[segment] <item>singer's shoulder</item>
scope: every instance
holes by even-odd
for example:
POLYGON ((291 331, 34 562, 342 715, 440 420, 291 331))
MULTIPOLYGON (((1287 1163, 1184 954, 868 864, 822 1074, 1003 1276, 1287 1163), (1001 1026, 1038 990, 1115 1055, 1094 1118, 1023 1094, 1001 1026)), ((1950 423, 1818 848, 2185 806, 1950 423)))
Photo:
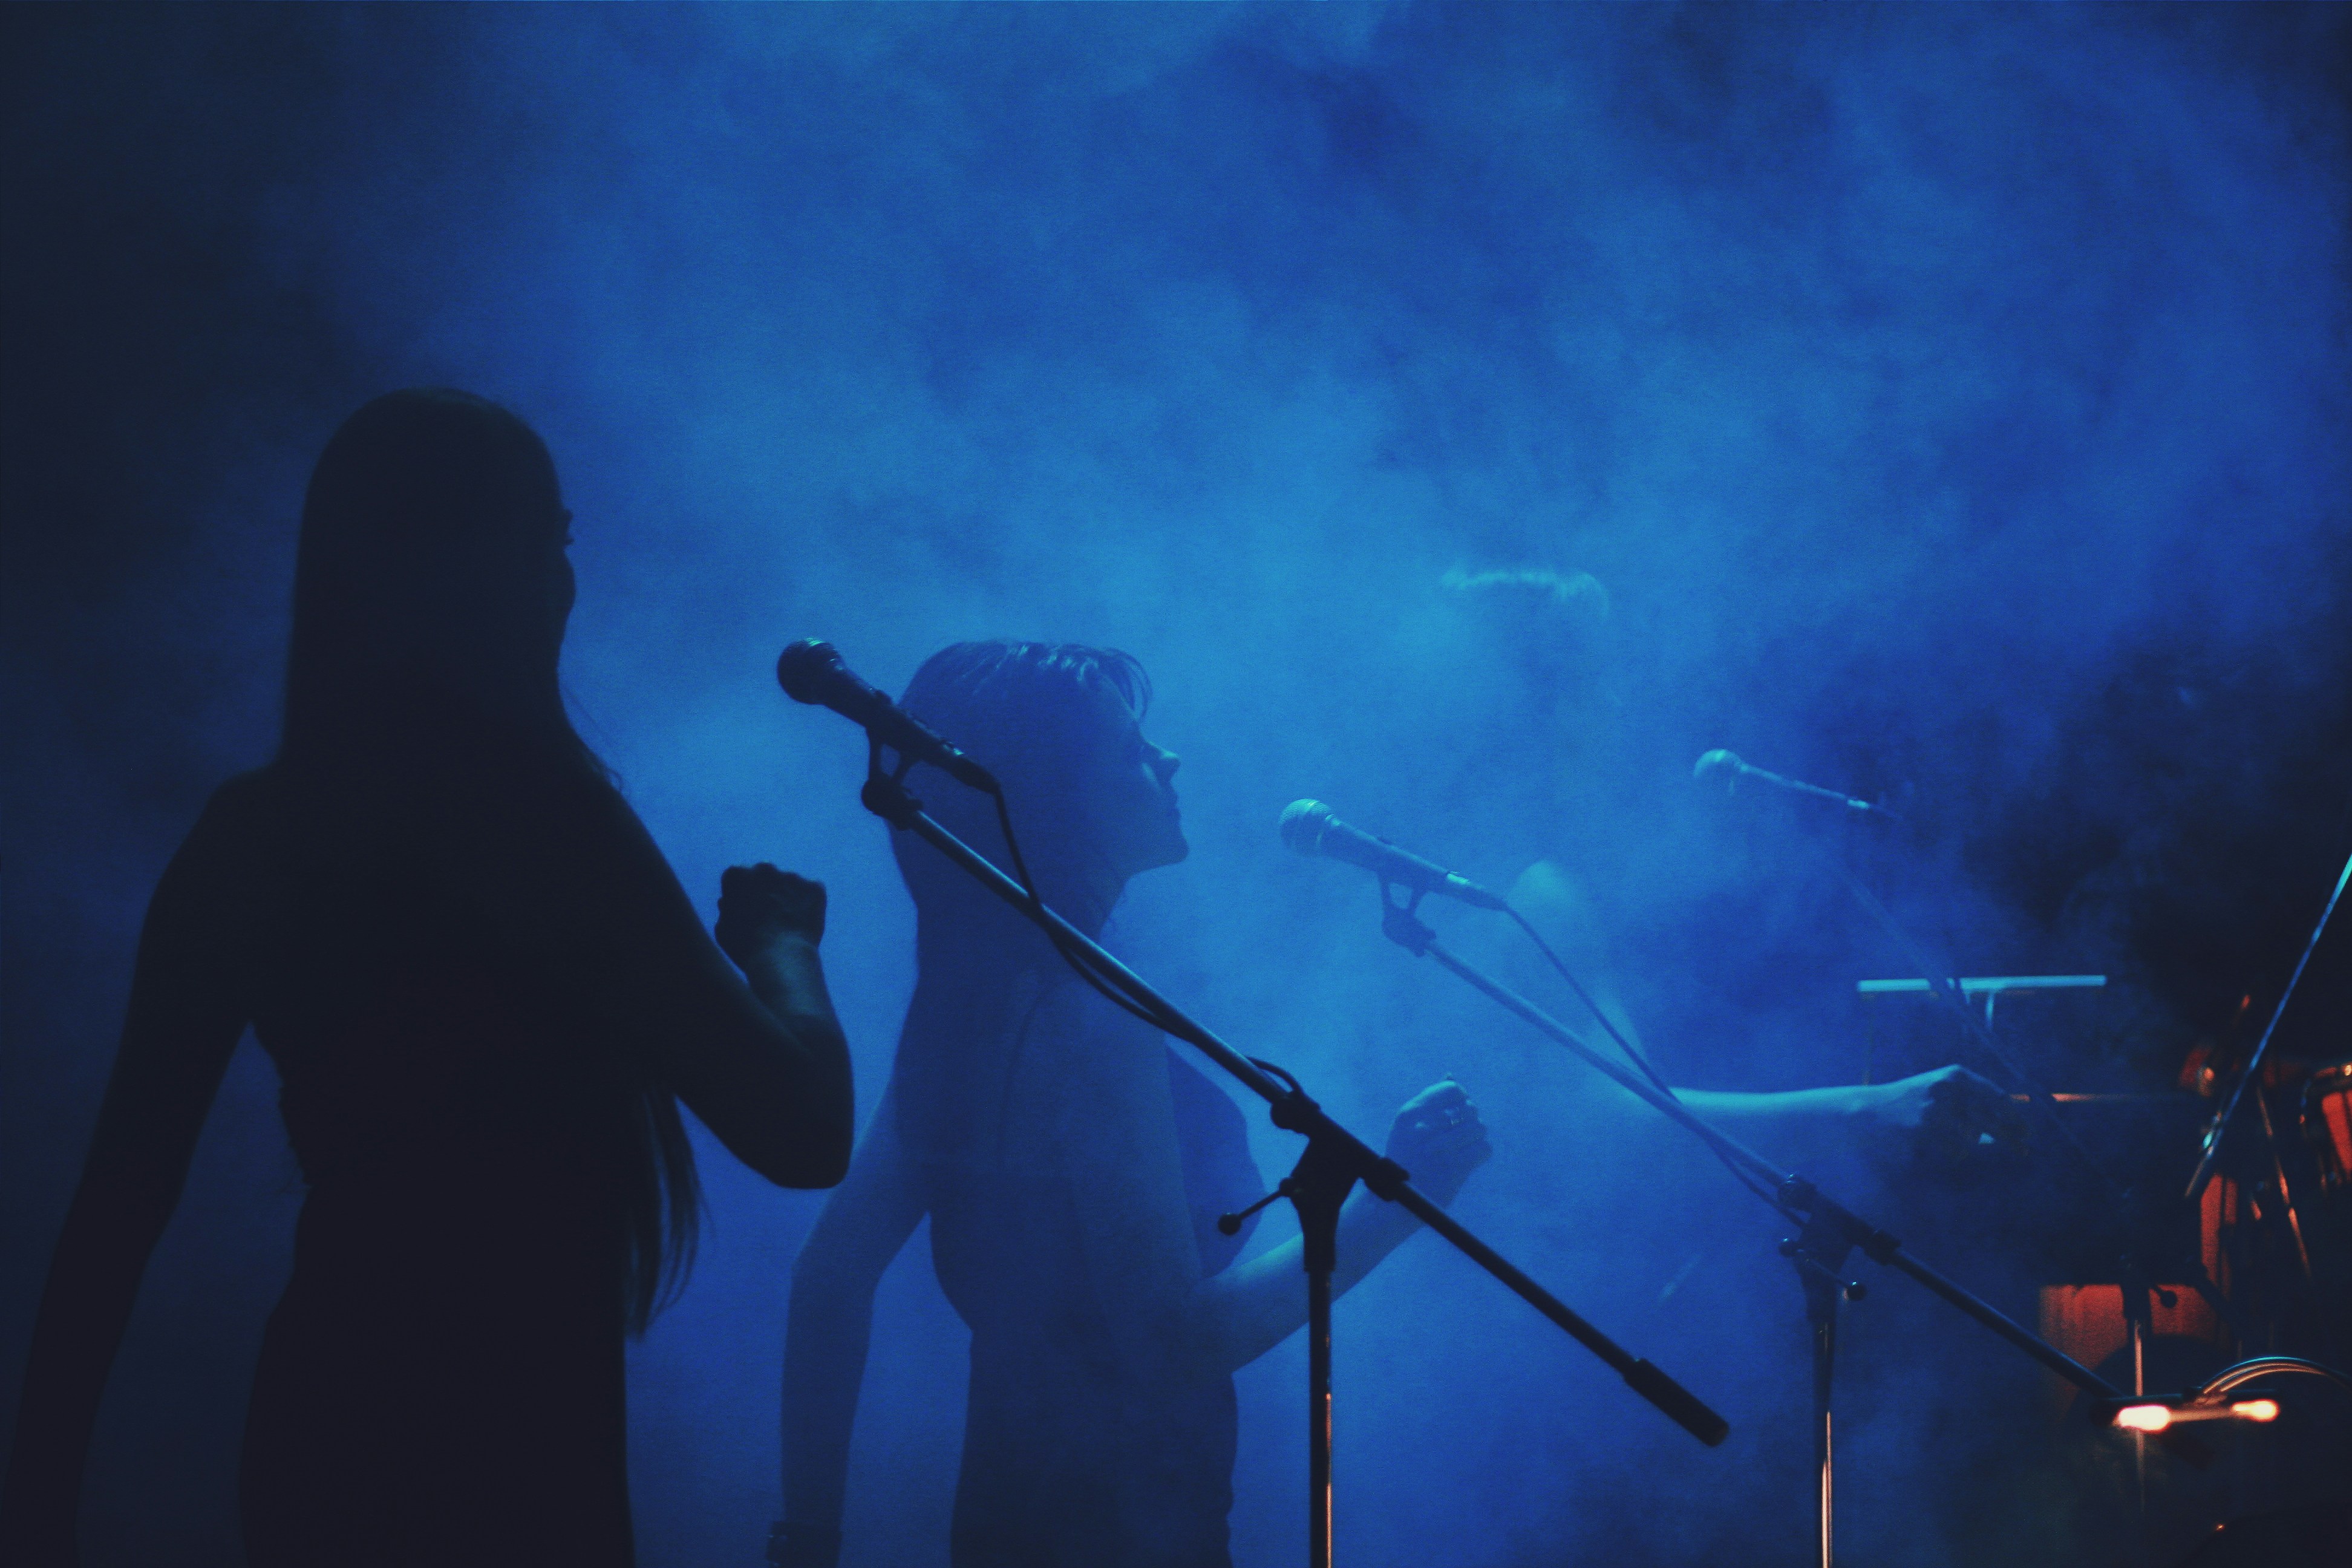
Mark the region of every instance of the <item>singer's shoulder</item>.
POLYGON ((187 837, 190 844, 238 844, 251 847, 285 832, 286 820, 296 814, 302 797, 281 762, 267 762, 259 767, 231 774, 213 789, 187 837))
POLYGON ((1512 884, 1507 899, 1515 910, 1534 925, 1555 948, 1588 958, 1597 952, 1603 923, 1588 884, 1559 862, 1548 859, 1536 862, 1521 872, 1512 884))
POLYGON ((1532 918, 1538 913, 1591 919, 1591 900, 1582 881, 1556 860, 1544 859, 1525 868, 1513 881, 1508 897, 1513 907, 1532 918))
POLYGON ((214 788, 190 833, 188 843, 205 847, 215 844, 249 843, 271 830, 283 812, 284 788, 274 763, 235 774, 214 788))
POLYGON ((247 929, 258 900, 267 891, 280 857, 276 853, 282 814, 277 784, 267 768, 236 775, 215 787, 163 870, 149 910, 149 919, 195 942, 196 950, 211 950, 247 929))

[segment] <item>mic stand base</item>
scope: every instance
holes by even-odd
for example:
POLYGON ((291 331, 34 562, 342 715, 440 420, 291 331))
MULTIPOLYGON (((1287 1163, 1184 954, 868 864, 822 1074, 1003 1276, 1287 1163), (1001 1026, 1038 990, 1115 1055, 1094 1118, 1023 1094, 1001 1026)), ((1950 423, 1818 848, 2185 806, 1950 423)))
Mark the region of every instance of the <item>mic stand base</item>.
POLYGON ((1816 1511, 1816 1555, 1819 1568, 1832 1568, 1834 1518, 1832 1390, 1837 1328, 1837 1294, 1808 1289, 1808 1315, 1811 1331, 1814 1411, 1813 1423, 1817 1501, 1816 1511))
POLYGON ((1309 1568, 1329 1568, 1332 1562, 1332 1280, 1337 1263, 1337 1234, 1341 1209, 1358 1177, 1342 1153, 1326 1138, 1313 1137, 1284 1185, 1299 1218, 1308 1301, 1309 1568))
POLYGON ((1816 1479, 1815 1555, 1819 1568, 1832 1568, 1833 1527, 1832 1386, 1840 1302, 1863 1299, 1867 1290, 1860 1282, 1844 1279, 1839 1272, 1853 1243, 1824 1215, 1810 1218, 1798 1237, 1783 1240, 1780 1250, 1795 1267, 1804 1296, 1811 1350, 1813 1457, 1816 1479))

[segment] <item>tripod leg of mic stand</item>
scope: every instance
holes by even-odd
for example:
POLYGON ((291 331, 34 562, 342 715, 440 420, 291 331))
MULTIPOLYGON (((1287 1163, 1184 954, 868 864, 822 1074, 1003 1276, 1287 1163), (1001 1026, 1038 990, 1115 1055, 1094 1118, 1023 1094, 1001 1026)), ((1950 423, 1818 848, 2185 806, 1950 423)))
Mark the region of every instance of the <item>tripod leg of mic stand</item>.
POLYGON ((1833 1488, 1832 1388, 1836 1337, 1836 1298, 1832 1295, 1812 1325, 1815 1458, 1817 1479, 1817 1558, 1820 1568, 1832 1568, 1833 1488))
POLYGON ((1330 1274, 1327 1271, 1310 1269, 1308 1276, 1309 1440, 1310 1480, 1309 1562, 1313 1568, 1329 1568, 1332 1563, 1331 1392, 1330 1274))
MULTIPOLYGON (((2131 1358, 2131 1392, 2136 1398, 2147 1394, 2146 1368, 2147 1342, 2152 1324, 2152 1303, 2146 1291, 2128 1282, 2122 1289, 2131 1358)), ((2147 1503, 2147 1440, 2146 1433, 2137 1430, 2132 1433, 2134 1494, 2133 1505, 2137 1544, 2135 1556, 2144 1564, 2152 1561, 2147 1503)))
POLYGON ((1816 1215, 1799 1236, 1783 1241, 1780 1250, 1795 1267, 1803 1292, 1811 1348, 1813 1458, 1816 1482, 1815 1531, 1817 1568, 1832 1568, 1833 1557, 1833 1489, 1832 1388, 1840 1304, 1850 1293, 1859 1300, 1861 1287, 1839 1274, 1853 1245, 1825 1217, 1816 1215))
POLYGON ((1299 1217, 1308 1291, 1309 1534, 1309 1568, 1330 1568, 1332 1559, 1331 1279, 1337 1264, 1337 1235, 1341 1208, 1356 1179, 1352 1167, 1321 1138, 1311 1137, 1288 1181, 1288 1194, 1299 1217))

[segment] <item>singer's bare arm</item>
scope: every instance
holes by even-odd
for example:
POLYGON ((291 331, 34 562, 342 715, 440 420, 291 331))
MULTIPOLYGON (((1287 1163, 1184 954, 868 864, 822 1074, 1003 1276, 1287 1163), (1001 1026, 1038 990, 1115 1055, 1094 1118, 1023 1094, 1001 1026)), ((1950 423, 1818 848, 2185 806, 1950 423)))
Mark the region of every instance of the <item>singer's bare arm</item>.
POLYGON ((560 948, 593 1013, 631 1034, 633 1048, 648 1051, 675 1092, 735 1156, 779 1185, 830 1187, 846 1172, 855 1131, 850 1057, 825 986, 818 949, 825 921, 823 887, 768 866, 730 868, 722 880, 719 948, 705 931, 687 895, 641 822, 614 792, 588 816, 589 840, 562 847, 543 876, 520 876, 515 920, 519 940, 560 948))
MULTIPOLYGON (((1492 1155, 1477 1110, 1459 1085, 1447 1079, 1421 1091, 1395 1113, 1384 1152, 1408 1170, 1417 1189, 1442 1205, 1451 1203, 1468 1175, 1492 1155)), ((1217 1279, 1233 1282, 1215 1351, 1223 1366, 1236 1371, 1305 1325, 1307 1315, 1302 1239, 1297 1237, 1234 1266, 1217 1279)), ((1359 1187, 1342 1207, 1333 1287, 1334 1299, 1351 1289, 1422 1226, 1408 1211, 1359 1187)))
MULTIPOLYGON (((1691 1110, 1735 1137, 1808 1157, 1856 1145, 1895 1143, 1920 1149, 1965 1146, 1996 1134, 2013 1120, 2008 1101, 1993 1084, 1956 1064, 1882 1084, 1845 1084, 1799 1090, 1759 1093, 1677 1089, 1677 1095, 1691 1110)), ((1600 921, 1582 888, 1557 864, 1545 860, 1527 868, 1508 894, 1512 905, 1542 933, 1622 1037, 1640 1049, 1643 1040, 1616 988, 1600 921)), ((1622 1060, 1615 1045, 1572 998, 1554 1014, 1605 1056, 1622 1060)), ((1534 996, 1557 995, 1561 988, 1548 971, 1522 964, 1517 971, 1534 996)))
MULTIPOLYGON (((1079 1204, 1085 1268, 1113 1321, 1142 1326, 1122 1346, 1135 1375, 1146 1378, 1173 1348, 1228 1372, 1245 1364, 1304 1325, 1307 1309, 1300 1244, 1296 1238, 1214 1276, 1203 1278, 1182 1178, 1163 1047, 1159 1037, 1072 982, 1052 993, 1036 1016, 1014 1099, 1034 1146, 1065 1163, 1061 1176, 1079 1204)), ((1489 1152, 1475 1110, 1459 1087, 1447 1081, 1423 1092, 1400 1111, 1388 1145, 1430 1196, 1445 1203, 1489 1152)), ((1351 1288, 1420 1226, 1407 1212, 1360 1190, 1343 1208, 1334 1294, 1351 1288)))
POLYGON ((85 1463, 100 1399, 152 1251, 177 1203, 198 1135, 250 1011, 247 984, 252 868, 250 783, 238 780, 220 791, 163 874, 142 926, 125 1025, 82 1176, 58 1242, 37 1316, 5 1486, 0 1486, 0 1558, 28 1564, 69 1563, 85 1463))

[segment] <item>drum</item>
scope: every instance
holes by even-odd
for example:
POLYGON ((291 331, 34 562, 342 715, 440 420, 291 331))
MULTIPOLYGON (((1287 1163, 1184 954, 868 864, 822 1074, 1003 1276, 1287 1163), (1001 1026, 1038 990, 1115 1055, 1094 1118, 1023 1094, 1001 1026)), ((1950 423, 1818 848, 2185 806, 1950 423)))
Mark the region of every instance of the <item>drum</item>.
POLYGON ((2352 1185, 2352 1059, 2334 1062, 2316 1070, 2305 1087, 2302 1104, 2301 1123, 2318 1168, 2321 1190, 2335 1194, 2352 1185))

